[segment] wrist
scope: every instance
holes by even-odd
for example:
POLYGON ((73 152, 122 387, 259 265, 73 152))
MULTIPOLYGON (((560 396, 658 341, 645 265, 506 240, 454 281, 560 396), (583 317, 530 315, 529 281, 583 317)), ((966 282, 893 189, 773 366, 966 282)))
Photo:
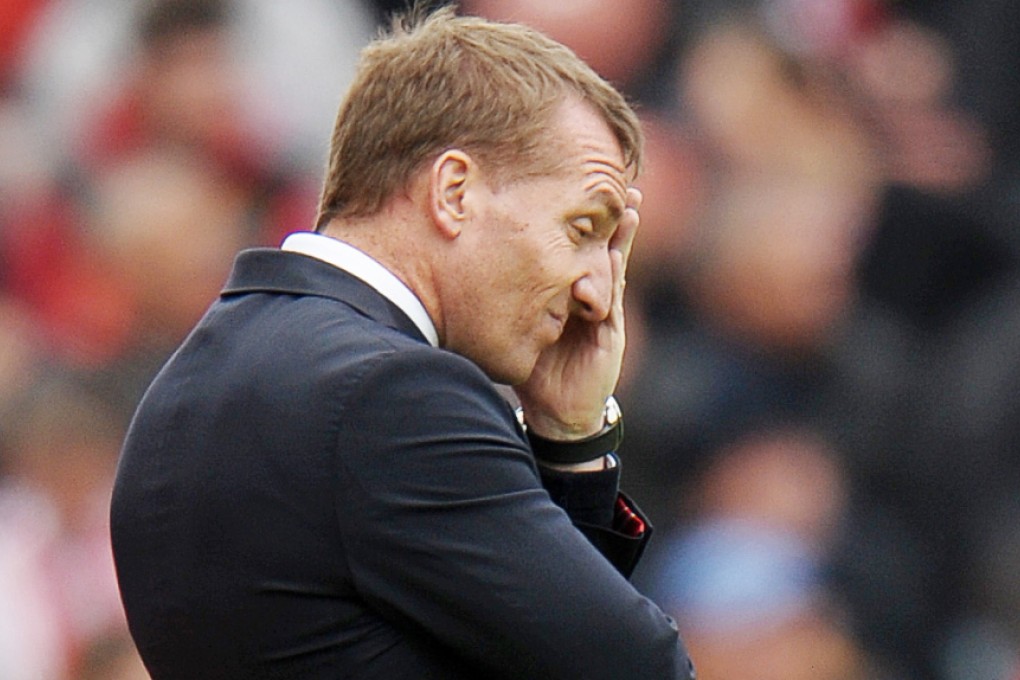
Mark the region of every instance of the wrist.
POLYGON ((593 433, 583 437, 569 438, 550 438, 539 434, 529 427, 527 416, 522 409, 518 409, 517 415, 527 435, 536 459, 545 464, 564 465, 572 466, 582 464, 591 464, 618 450, 623 437, 622 411, 614 397, 610 396, 606 401, 602 414, 601 427, 593 433))
POLYGON ((527 430, 532 434, 538 435, 546 439, 567 442, 585 439, 596 434, 602 430, 605 424, 605 407, 582 415, 576 415, 572 417, 550 413, 537 409, 533 411, 527 410, 522 405, 523 419, 522 424, 526 424, 527 430))
POLYGON ((614 454, 609 453, 592 461, 570 464, 548 462, 540 459, 537 461, 541 468, 567 473, 577 473, 600 472, 617 468, 618 462, 614 454))

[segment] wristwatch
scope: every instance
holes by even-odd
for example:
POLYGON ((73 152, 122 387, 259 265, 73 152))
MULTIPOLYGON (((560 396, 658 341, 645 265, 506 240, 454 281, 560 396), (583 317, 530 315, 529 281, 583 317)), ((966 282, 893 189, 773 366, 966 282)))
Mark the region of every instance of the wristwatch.
POLYGON ((543 437, 530 431, 525 423, 523 409, 517 408, 517 416, 526 433, 535 457, 543 462, 558 464, 577 464, 592 461, 612 452, 617 451, 623 439, 623 427, 622 412, 615 397, 610 396, 605 403, 603 427, 599 432, 579 440, 554 440, 543 437))

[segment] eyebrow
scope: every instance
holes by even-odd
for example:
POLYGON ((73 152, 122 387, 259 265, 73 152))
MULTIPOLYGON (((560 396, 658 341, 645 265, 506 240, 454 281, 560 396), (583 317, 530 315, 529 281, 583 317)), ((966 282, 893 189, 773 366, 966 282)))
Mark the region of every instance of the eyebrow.
POLYGON ((589 201, 599 206, 607 217, 617 222, 621 220, 625 209, 624 205, 615 192, 606 187, 596 185, 590 192, 589 201))

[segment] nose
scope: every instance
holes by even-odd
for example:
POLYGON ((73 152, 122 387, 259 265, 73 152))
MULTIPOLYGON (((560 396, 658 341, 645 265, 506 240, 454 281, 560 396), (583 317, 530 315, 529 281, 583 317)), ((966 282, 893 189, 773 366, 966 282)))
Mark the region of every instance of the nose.
POLYGON ((613 286, 612 281, 612 268, 608 249, 602 248, 588 256, 584 273, 572 284, 572 296, 576 314, 589 321, 596 322, 604 321, 608 316, 611 310, 613 286))

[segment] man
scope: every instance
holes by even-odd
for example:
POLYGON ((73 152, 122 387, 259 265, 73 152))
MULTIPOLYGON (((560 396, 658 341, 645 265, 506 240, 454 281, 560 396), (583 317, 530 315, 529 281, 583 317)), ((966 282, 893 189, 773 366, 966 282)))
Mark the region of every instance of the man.
POLYGON ((624 340, 622 299, 626 263, 638 221, 639 192, 629 186, 640 159, 640 126, 622 97, 563 47, 526 28, 440 12, 395 26, 392 35, 369 45, 337 119, 316 233, 294 233, 281 248, 243 251, 221 296, 147 390, 126 440, 113 499, 112 532, 121 590, 132 633, 153 678, 642 679, 694 677, 674 623, 626 581, 650 532, 637 510, 617 492, 619 425, 610 397, 619 376, 624 340), (494 383, 512 385, 522 406, 526 433, 494 383))

